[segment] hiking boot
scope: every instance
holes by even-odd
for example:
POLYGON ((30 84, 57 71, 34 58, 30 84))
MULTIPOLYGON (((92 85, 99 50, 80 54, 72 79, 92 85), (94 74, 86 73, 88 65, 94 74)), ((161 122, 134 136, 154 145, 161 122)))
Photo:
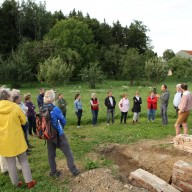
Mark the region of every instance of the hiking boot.
POLYGON ((48 174, 51 176, 49 177, 58 177, 62 174, 61 173, 60 171, 57 171, 53 173, 48 174))
POLYGON ((72 172, 73 176, 75 176, 79 175, 80 172, 77 168, 76 170, 72 172))
POLYGON ((36 185, 36 181, 34 180, 30 181, 32 182, 27 183, 27 186, 29 189, 34 187, 36 185))

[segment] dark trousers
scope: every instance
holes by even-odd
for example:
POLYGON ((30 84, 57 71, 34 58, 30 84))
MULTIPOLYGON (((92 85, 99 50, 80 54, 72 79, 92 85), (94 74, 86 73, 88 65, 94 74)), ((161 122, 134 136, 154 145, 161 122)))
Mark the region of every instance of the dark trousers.
POLYGON ((110 121, 110 115, 112 120, 112 125, 114 123, 114 119, 115 109, 107 109, 107 122, 109 125, 110 121))
POLYGON ((28 123, 24 124, 26 125, 22 125, 22 127, 24 134, 25 139, 28 146, 29 146, 28 133, 28 123))
POLYGON ((124 119, 124 123, 126 123, 127 117, 127 112, 121 112, 121 117, 120 122, 121 124, 124 119))
POLYGON ((63 135, 59 137, 59 147, 53 142, 50 140, 47 141, 48 156, 48 160, 50 168, 50 173, 52 174, 56 173, 57 169, 56 168, 56 159, 55 161, 56 155, 56 149, 57 147, 63 152, 65 156, 67 161, 67 165, 69 169, 71 172, 75 172, 76 171, 76 167, 74 163, 74 160, 72 152, 70 148, 69 144, 65 135, 63 135))
POLYGON ((66 118, 66 112, 62 112, 65 118, 66 118))
POLYGON ((35 116, 28 116, 29 130, 29 135, 33 134, 32 133, 32 129, 34 134, 35 132, 36 134, 36 121, 35 116))
POLYGON ((79 127, 81 123, 82 111, 83 110, 78 110, 76 113, 78 120, 77 124, 79 127))
POLYGON ((95 125, 97 123, 98 111, 99 110, 91 110, 92 112, 92 125, 95 125))

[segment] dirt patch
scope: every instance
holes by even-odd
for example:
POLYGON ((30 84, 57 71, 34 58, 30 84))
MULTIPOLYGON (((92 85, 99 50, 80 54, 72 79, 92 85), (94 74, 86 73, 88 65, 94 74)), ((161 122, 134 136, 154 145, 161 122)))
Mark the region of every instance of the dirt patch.
MULTIPOLYGON (((169 144, 172 139, 172 137, 161 140, 146 140, 140 141, 136 143, 127 145, 114 144, 102 145, 98 147, 97 153, 90 153, 87 157, 92 160, 98 160, 102 156, 113 161, 115 165, 110 170, 105 168, 101 168, 88 171, 83 171, 80 175, 75 178, 71 178, 71 192, 106 192, 104 191, 113 192, 122 192, 127 191, 142 192, 146 192, 147 190, 135 187, 130 184, 128 178, 130 176, 130 172, 134 171, 139 168, 141 168, 159 177, 167 182, 169 182, 172 172, 173 164, 179 160, 182 160, 187 162, 191 162, 192 158, 192 154, 180 151, 174 148, 173 144, 169 144)), ((63 170, 64 172, 67 170, 63 170)))
POLYGON ((116 192, 129 192, 127 191, 136 192, 147 192, 147 190, 131 186, 130 184, 124 184, 116 178, 113 175, 110 169, 98 168, 100 169, 91 170, 83 173, 76 177, 73 183, 73 188, 72 186, 71 192, 116 192))
POLYGON ((174 148, 173 144, 170 144, 171 138, 167 138, 163 140, 146 140, 142 141, 129 145, 121 145, 115 144, 109 145, 105 147, 101 146, 98 152, 102 154, 107 158, 113 160, 115 164, 119 166, 119 171, 124 174, 126 180, 129 176, 131 172, 139 168, 141 168, 159 177, 169 183, 170 178, 172 174, 173 164, 179 160, 182 160, 187 162, 191 162, 192 158, 192 154, 181 151, 174 148))

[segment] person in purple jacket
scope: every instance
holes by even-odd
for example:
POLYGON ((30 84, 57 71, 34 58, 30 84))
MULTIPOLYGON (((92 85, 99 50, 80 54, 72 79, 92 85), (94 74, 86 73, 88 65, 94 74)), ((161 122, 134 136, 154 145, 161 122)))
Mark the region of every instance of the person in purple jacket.
POLYGON ((61 172, 56 169, 56 160, 55 162, 56 154, 56 148, 58 148, 63 152, 66 157, 67 163, 67 165, 69 169, 74 176, 78 175, 80 172, 76 167, 74 163, 74 158, 67 139, 64 133, 64 127, 66 124, 66 120, 62 112, 57 106, 53 105, 53 103, 55 100, 55 94, 53 90, 49 90, 45 92, 44 99, 44 104, 42 108, 42 110, 47 110, 48 108, 52 108, 52 109, 50 113, 51 117, 51 123, 54 129, 56 129, 58 135, 58 139, 57 144, 55 141, 51 140, 47 140, 48 158, 48 160, 50 168, 50 176, 55 177, 59 177, 61 174, 61 172))
POLYGON ((36 123, 35 114, 36 116, 35 110, 35 106, 31 101, 31 95, 30 93, 26 93, 24 96, 25 104, 28 108, 28 109, 26 113, 28 119, 29 131, 29 135, 32 136, 33 136, 33 132, 36 136, 36 123))

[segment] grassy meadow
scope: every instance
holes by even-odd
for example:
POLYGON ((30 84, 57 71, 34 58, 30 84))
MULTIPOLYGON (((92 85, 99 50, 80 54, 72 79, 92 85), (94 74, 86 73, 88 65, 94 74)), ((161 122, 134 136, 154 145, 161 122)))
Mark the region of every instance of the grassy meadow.
MULTIPOLYGON (((162 83, 167 85, 171 95, 168 108, 169 124, 166 128, 161 125, 160 111, 159 108, 160 104, 159 103, 155 122, 147 122, 147 104, 146 100, 152 87, 145 85, 145 82, 140 82, 141 85, 137 85, 130 87, 128 81, 121 81, 107 80, 101 84, 97 85, 97 89, 93 90, 88 88, 88 84, 80 82, 73 83, 62 86, 61 84, 54 88, 58 93, 62 92, 68 104, 67 109, 67 124, 65 128, 65 133, 70 143, 75 159, 76 163, 82 172, 89 169, 101 167, 111 167, 113 163, 105 158, 101 155, 99 160, 95 161, 87 154, 97 151, 98 145, 106 145, 110 143, 114 143, 127 144, 135 142, 142 139, 158 139, 176 135, 175 134, 174 125, 176 118, 175 111, 172 104, 175 91, 175 84, 184 82, 188 83, 190 91, 191 84, 189 79, 178 80, 173 77, 168 77, 167 81, 162 83), (107 126, 106 121, 106 108, 104 105, 104 100, 107 95, 107 90, 111 90, 116 99, 117 105, 120 100, 123 93, 128 93, 128 97, 132 108, 132 99, 136 90, 139 90, 143 101, 142 110, 140 117, 140 124, 135 125, 131 125, 132 119, 132 112, 128 112, 128 117, 127 124, 120 124, 120 110, 116 106, 115 122, 113 125, 107 126), (92 92, 95 92, 100 102, 100 109, 98 119, 98 125, 92 128, 91 121, 90 100, 92 92), (73 105, 74 97, 76 93, 80 93, 83 106, 82 128, 78 129, 76 125, 77 121, 73 105)), ((42 192, 50 191, 48 192, 70 191, 70 182, 72 178, 68 170, 64 172, 64 179, 54 179, 49 177, 49 168, 47 158, 47 150, 43 140, 33 137, 29 137, 31 144, 35 146, 29 158, 29 160, 32 171, 33 178, 39 182, 32 191, 42 192)), ((37 83, 26 83, 20 89, 23 94, 29 92, 32 94, 32 100, 34 104, 37 104, 36 100, 38 93, 38 88, 43 87, 47 90, 51 88, 37 83)), ((16 189, 12 186, 9 177, 0 174, 0 191, 25 191, 27 188, 16 189)), ((57 160, 60 164, 60 166, 66 167, 65 158, 61 152, 57 150, 57 160)), ((161 83, 157 87, 157 93, 161 93, 161 83)), ((192 118, 189 118, 189 128, 192 127, 192 118)), ((192 130, 189 130, 190 135, 192 130)))

